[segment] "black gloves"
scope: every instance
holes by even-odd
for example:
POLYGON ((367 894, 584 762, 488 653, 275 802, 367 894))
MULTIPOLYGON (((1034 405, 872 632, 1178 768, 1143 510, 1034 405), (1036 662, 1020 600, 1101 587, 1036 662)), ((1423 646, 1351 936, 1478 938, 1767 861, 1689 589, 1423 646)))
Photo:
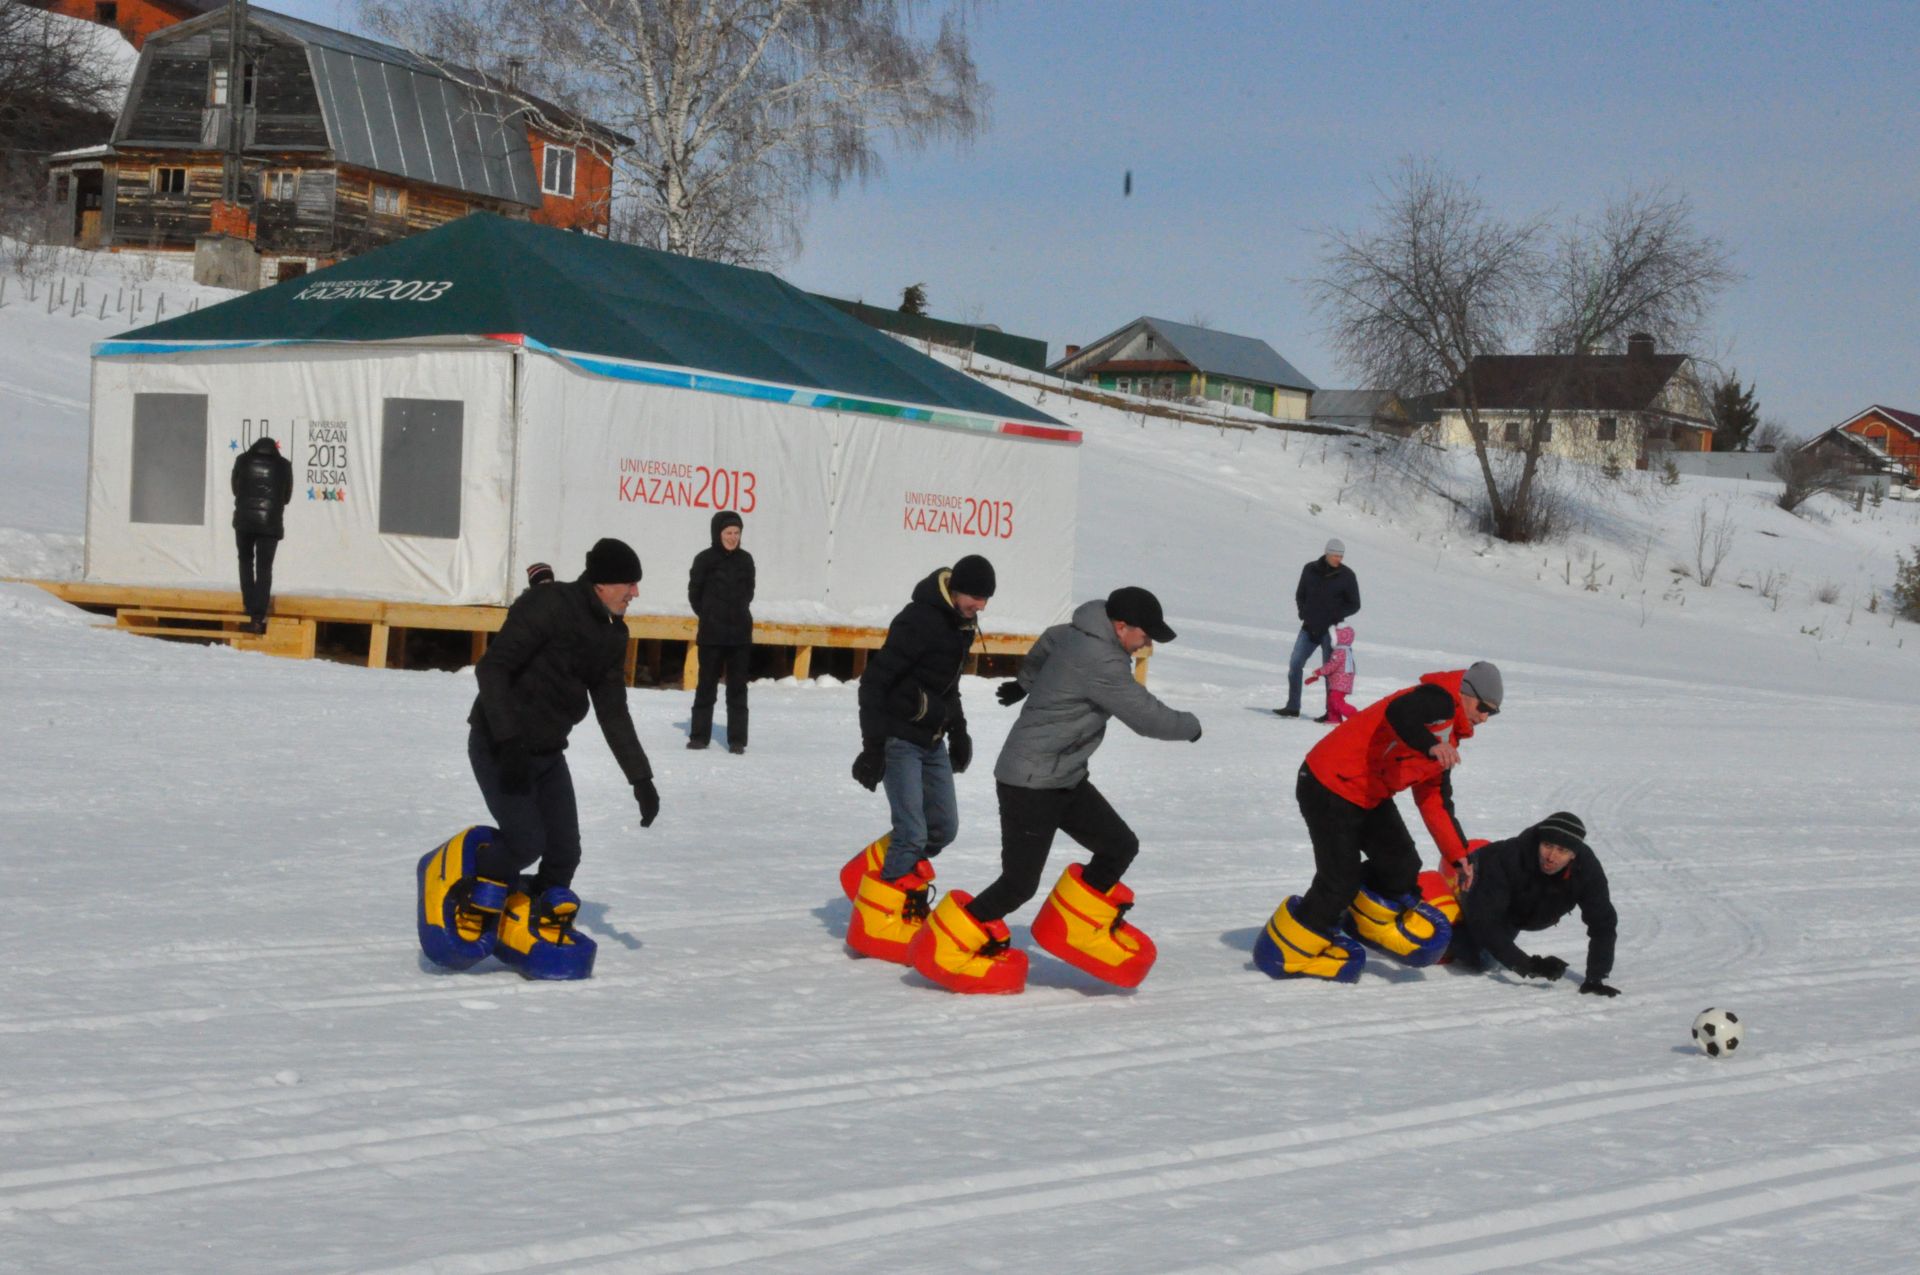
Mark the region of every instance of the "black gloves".
POLYGON ((1203 732, 1203 727, 1196 726, 1196 733, 1190 742, 1197 742, 1202 738, 1203 732))
POLYGON ((523 739, 515 737, 497 743, 494 751, 499 785, 502 791, 511 794, 523 794, 529 792, 532 786, 531 767, 531 755, 523 739))
POLYGON ((870 792, 876 790, 885 775, 886 765, 883 741, 868 740, 863 742, 863 748, 854 761, 851 769, 852 777, 870 792))
POLYGON ((641 816, 641 826, 645 828, 650 827, 656 819, 660 809, 660 798, 652 777, 640 779, 633 787, 634 795, 638 803, 641 816))
POLYGON ((1564 974, 1567 968, 1567 962, 1560 957, 1550 956, 1525 956, 1513 972, 1528 978, 1542 978, 1550 981, 1557 980, 1564 974))
POLYGON ((973 757, 973 745, 969 735, 963 731, 951 732, 948 738, 949 753, 952 770, 956 773, 965 773, 973 757))
POLYGON ((1580 993, 1598 995, 1610 998, 1616 997, 1620 994, 1619 989, 1610 986, 1599 979, 1589 978, 1580 985, 1580 993))
POLYGON ((1011 706, 1019 702, 1026 697, 1028 691, 1016 680, 1009 680, 1001 683, 996 692, 996 696, 1000 704, 1004 706, 1011 706))

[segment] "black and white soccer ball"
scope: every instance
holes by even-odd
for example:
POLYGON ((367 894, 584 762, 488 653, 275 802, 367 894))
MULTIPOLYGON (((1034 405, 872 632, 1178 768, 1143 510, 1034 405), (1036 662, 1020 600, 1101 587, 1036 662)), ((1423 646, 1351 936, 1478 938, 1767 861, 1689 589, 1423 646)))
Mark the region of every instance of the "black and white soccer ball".
POLYGON ((1691 1035, 1698 1046, 1706 1055, 1716 1058, 1736 1053, 1742 1042, 1744 1029, 1740 1019, 1733 1011, 1711 1008, 1701 1011, 1694 1021, 1691 1035))

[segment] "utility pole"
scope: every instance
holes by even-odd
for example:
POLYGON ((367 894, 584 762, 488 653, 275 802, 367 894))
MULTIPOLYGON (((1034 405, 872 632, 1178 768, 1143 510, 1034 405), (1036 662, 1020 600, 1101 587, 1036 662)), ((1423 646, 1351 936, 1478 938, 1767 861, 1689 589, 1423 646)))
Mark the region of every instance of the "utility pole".
POLYGON ((241 202, 244 100, 245 52, 248 12, 248 0, 231 0, 228 11, 227 124, 226 151, 223 161, 223 201, 235 207, 241 202))

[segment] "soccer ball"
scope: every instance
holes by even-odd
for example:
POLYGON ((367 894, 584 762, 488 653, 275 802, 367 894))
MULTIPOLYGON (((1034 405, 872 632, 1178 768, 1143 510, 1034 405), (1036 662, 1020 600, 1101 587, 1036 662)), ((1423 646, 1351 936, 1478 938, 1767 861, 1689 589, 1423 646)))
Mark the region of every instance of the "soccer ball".
POLYGON ((1732 1011, 1710 1008, 1701 1012, 1694 1021, 1691 1034, 1701 1050, 1711 1058, 1735 1053, 1743 1040, 1743 1026, 1738 1016, 1732 1011))

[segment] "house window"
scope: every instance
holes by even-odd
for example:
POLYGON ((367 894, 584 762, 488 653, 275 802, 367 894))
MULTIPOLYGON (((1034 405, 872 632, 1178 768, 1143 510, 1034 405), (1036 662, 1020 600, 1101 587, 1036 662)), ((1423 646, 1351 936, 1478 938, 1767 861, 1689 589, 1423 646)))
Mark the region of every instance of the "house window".
POLYGON ((1483 443, 1487 441, 1487 428, 1485 422, 1469 421, 1468 426, 1470 436, 1476 443, 1483 443))
POLYGON ((1542 421, 1537 427, 1537 439, 1542 443, 1551 442, 1553 435, 1553 423, 1549 421, 1542 421))
POLYGON ((384 400, 381 444, 379 533, 459 539, 461 519, 463 405, 462 401, 394 398, 384 400))
POLYGON ((372 191, 372 210, 375 215, 383 215, 400 216, 403 211, 403 195, 399 188, 375 185, 372 191))
POLYGON ((117 23, 118 15, 118 2, 98 2, 95 7, 95 20, 99 23, 105 25, 113 25, 117 23))
POLYGON ((227 104, 228 98, 228 87, 229 75, 226 67, 217 67, 212 69, 212 81, 210 93, 210 104, 216 106, 223 106, 227 104))
POLYGON ((264 196, 269 201, 287 202, 295 200, 297 193, 297 175, 295 170, 281 170, 268 172, 265 177, 264 196))
POLYGON ((1597 432, 1597 442, 1612 442, 1617 440, 1617 418, 1610 416, 1599 417, 1597 432))
POLYGON ((1510 421, 1505 423, 1504 432, 1504 440, 1507 445, 1519 445, 1521 438, 1521 423, 1517 421, 1510 421))
POLYGON ((574 193, 575 153, 573 149, 550 145, 545 148, 543 192, 571 199, 574 193))
POLYGON ((55 180, 54 198, 56 203, 64 205, 69 197, 69 176, 63 173, 57 176, 55 180))
POLYGON ((208 396, 200 394, 166 393, 136 393, 134 397, 130 505, 131 522, 196 526, 204 524, 207 486, 208 396))
POLYGON ((158 195, 184 195, 187 191, 187 170, 183 167, 158 167, 152 170, 152 191, 158 195))

